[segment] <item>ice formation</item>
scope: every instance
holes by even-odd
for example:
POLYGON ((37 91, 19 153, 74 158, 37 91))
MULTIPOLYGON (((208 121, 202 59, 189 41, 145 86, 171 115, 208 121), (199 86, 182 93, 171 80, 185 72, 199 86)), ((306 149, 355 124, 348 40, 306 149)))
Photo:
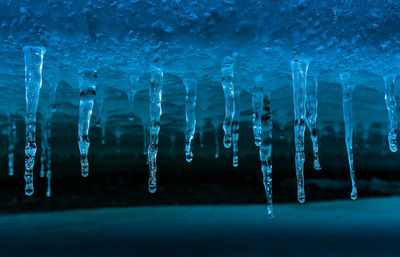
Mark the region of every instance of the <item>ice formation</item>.
MULTIPOLYGON (((377 159, 389 158, 387 153, 375 148, 383 144, 379 135, 384 135, 385 149, 389 143, 389 152, 398 151, 396 103, 397 92, 396 81, 400 60, 399 7, 396 1, 355 0, 351 1, 229 1, 225 0, 207 1, 124 1, 109 3, 102 1, 22 1, 1 1, 0 7, 7 11, 0 19, 0 41, 2 45, 0 75, 1 107, 2 134, 6 135, 8 175, 19 175, 13 159, 18 157, 18 123, 25 114, 26 129, 25 150, 25 193, 30 196, 34 193, 33 178, 36 150, 41 151, 39 176, 48 178, 47 196, 51 195, 52 164, 57 153, 63 156, 80 155, 81 173, 85 178, 89 173, 89 145, 93 156, 103 156, 98 151, 109 145, 108 136, 115 136, 116 144, 113 153, 124 154, 124 138, 141 141, 130 149, 146 156, 149 170, 148 190, 154 194, 157 186, 157 156, 165 152, 174 158, 174 147, 180 148, 187 161, 195 163, 198 157, 221 159, 227 154, 239 171, 250 154, 259 153, 268 207, 268 216, 272 216, 272 142, 279 142, 273 153, 292 162, 297 181, 297 198, 300 203, 305 202, 306 153, 311 156, 314 170, 342 168, 349 165, 352 189, 350 199, 357 199, 354 162, 354 151, 374 150, 377 159), (64 149, 60 140, 68 140, 69 128, 73 123, 75 134, 77 118, 79 152, 75 149, 64 149), (22 95, 22 64, 25 64, 25 104, 18 100, 22 95), (36 144, 36 126, 38 105, 40 117, 38 127, 41 134, 39 149, 36 144), (328 157, 323 153, 328 140, 336 142, 328 157), (56 90, 60 90, 57 111, 54 115, 56 90), (222 142, 226 149, 220 148, 219 131, 224 134, 222 142), (90 129, 92 112, 94 116, 93 123, 97 128, 90 129), (159 145, 165 135, 168 146, 159 145), (348 163, 334 158, 343 159, 347 153, 348 163), (310 134, 311 141, 305 140, 305 134, 310 134), (339 142, 346 143, 346 152, 339 142), (253 134, 248 138, 246 128, 253 134), (210 146, 206 140, 215 141, 210 146), (239 142, 241 158, 239 167, 239 142), (276 128, 276 137, 271 131, 276 128)), ((385 164, 390 168, 398 166, 393 158, 385 164)), ((274 170, 285 163, 274 163, 274 170)))

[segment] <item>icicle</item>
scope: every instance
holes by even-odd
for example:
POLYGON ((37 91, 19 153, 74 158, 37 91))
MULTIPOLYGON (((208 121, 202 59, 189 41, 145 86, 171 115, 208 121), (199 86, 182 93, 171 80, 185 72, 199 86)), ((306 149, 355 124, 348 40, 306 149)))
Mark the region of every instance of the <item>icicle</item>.
POLYGON ((191 144, 195 133, 196 123, 196 109, 197 87, 197 80, 193 79, 184 79, 183 81, 186 91, 185 113, 186 121, 185 145, 185 151, 186 161, 191 162, 193 158, 193 154, 191 148, 191 144))
POLYGON ((42 121, 42 125, 41 142, 41 154, 40 159, 41 163, 40 170, 40 178, 44 178, 45 176, 46 167, 47 149, 47 140, 48 142, 47 136, 46 129, 47 131, 46 125, 47 127, 47 123, 46 121, 42 121))
POLYGON ((212 124, 214 132, 215 149, 215 153, 214 158, 217 159, 219 158, 219 148, 218 131, 219 125, 217 121, 215 120, 217 119, 213 119, 212 122, 212 124))
POLYGON ((151 70, 151 81, 149 93, 150 95, 150 140, 148 150, 149 167, 150 171, 149 178, 149 192, 153 194, 156 190, 156 181, 157 161, 158 145, 160 125, 160 119, 162 112, 162 105, 161 107, 162 99, 163 73, 163 71, 160 65, 160 56, 156 55, 151 62, 153 62, 150 68, 151 70))
POLYGON ((354 89, 354 85, 350 85, 348 82, 350 75, 350 73, 345 72, 340 74, 341 82, 342 80, 343 102, 343 110, 345 130, 345 138, 348 158, 350 171, 351 182, 352 186, 351 197, 352 201, 357 199, 357 191, 355 179, 355 173, 353 159, 353 135, 352 112, 352 97, 354 89))
POLYGON ((88 177, 89 171, 88 152, 90 144, 89 137, 89 133, 90 121, 94 104, 96 94, 97 80, 97 74, 96 70, 92 69, 79 71, 79 81, 80 97, 79 114, 78 135, 79 139, 78 143, 81 157, 80 156, 81 168, 81 175, 84 177, 88 177))
POLYGON ((137 94, 139 77, 138 75, 133 75, 131 76, 130 77, 130 87, 127 93, 129 105, 129 113, 128 117, 129 121, 134 121, 134 103, 136 92, 137 94))
POLYGON ((240 99, 241 91, 236 89, 235 94, 235 113, 233 118, 232 129, 232 135, 233 155, 233 165, 234 167, 238 167, 239 157, 239 132, 240 112, 240 99))
POLYGON ((254 141, 256 146, 260 146, 261 144, 261 114, 262 110, 263 98, 262 86, 261 84, 263 80, 262 75, 259 75, 255 77, 255 91, 252 97, 252 121, 253 127, 254 141))
POLYGON ((395 152, 398 150, 397 139, 397 126, 396 103, 396 98, 395 83, 396 75, 394 74, 390 74, 384 77, 385 87, 385 96, 386 106, 388 111, 389 125, 388 140, 390 151, 395 152))
POLYGON ((148 122, 142 121, 143 135, 143 155, 147 156, 148 154, 148 146, 149 132, 148 134, 149 130, 149 126, 148 122))
POLYGON ((316 121, 317 117, 318 100, 318 96, 317 92, 318 88, 318 84, 317 77, 314 76, 314 80, 306 84, 306 122, 311 136, 313 147, 313 166, 315 170, 321 170, 321 167, 319 161, 318 137, 316 121))
POLYGON ((13 176, 14 174, 14 154, 16 139, 16 131, 15 116, 12 114, 9 115, 8 134, 8 169, 9 167, 8 174, 9 176, 13 176))
POLYGON ((263 97, 263 107, 261 117, 262 124, 261 125, 261 137, 262 139, 260 147, 259 152, 261 163, 263 177, 263 181, 267 199, 267 216, 272 219, 273 215, 272 194, 272 160, 271 156, 272 152, 272 129, 273 129, 271 116, 270 101, 270 93, 266 92, 263 97))
POLYGON ((42 78, 43 56, 45 52, 45 47, 37 47, 27 46, 23 48, 25 63, 25 76, 26 92, 25 96, 26 100, 26 133, 25 156, 25 174, 24 176, 26 184, 25 189, 25 195, 30 196, 34 193, 33 178, 33 171, 37 147, 36 144, 36 116, 40 92, 42 84, 42 78))
POLYGON ((304 164, 305 160, 304 143, 304 136, 306 124, 305 118, 306 112, 306 84, 307 74, 309 62, 304 60, 296 60, 291 62, 293 85, 293 98, 294 108, 295 122, 294 126, 295 154, 295 161, 297 181, 297 192, 298 200, 301 204, 305 202, 304 180, 304 164))
POLYGON ((235 104, 234 97, 235 99, 234 90, 233 78, 234 66, 234 58, 231 56, 227 56, 223 59, 222 68, 222 85, 224 93, 225 101, 225 117, 223 125, 224 133, 224 148, 230 148, 232 141, 232 123, 235 111, 235 104))
POLYGON ((52 193, 51 192, 51 179, 52 175, 51 166, 51 152, 52 154, 50 141, 51 137, 51 127, 50 123, 47 127, 45 132, 47 136, 46 135, 47 140, 46 141, 47 145, 46 150, 46 169, 47 187, 46 196, 49 197, 51 197, 52 193))

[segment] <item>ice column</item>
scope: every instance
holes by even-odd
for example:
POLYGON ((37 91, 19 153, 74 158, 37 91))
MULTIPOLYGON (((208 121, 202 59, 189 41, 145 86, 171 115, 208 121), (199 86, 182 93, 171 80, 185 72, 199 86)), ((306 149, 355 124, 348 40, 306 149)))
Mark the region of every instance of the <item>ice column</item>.
POLYGON ((133 75, 131 76, 130 77, 130 87, 127 93, 129 105, 129 113, 128 117, 129 121, 134 121, 134 103, 136 92, 137 94, 139 77, 138 75, 133 75))
POLYGON ((295 152, 295 161, 297 181, 297 196, 300 203, 305 203, 304 178, 304 164, 305 160, 304 143, 304 137, 306 125, 305 117, 306 115, 306 82, 309 62, 305 60, 295 60, 291 62, 292 73, 293 87, 293 93, 294 113, 295 119, 294 130, 295 152))
POLYGON ((384 77, 385 87, 385 96, 386 106, 388 111, 389 125, 388 139, 389 147, 392 152, 396 152, 398 150, 397 139, 397 123, 396 106, 396 102, 395 81, 396 75, 394 74, 390 74, 384 77))
POLYGON ((149 176, 149 192, 153 194, 156 190, 156 183, 157 161, 158 145, 160 126, 160 119, 162 112, 161 104, 162 98, 163 75, 163 71, 160 65, 160 56, 156 55, 153 59, 150 69, 151 69, 151 80, 149 93, 150 95, 150 140, 148 150, 148 157, 150 173, 149 176))
POLYGON ((196 109, 197 87, 197 81, 194 79, 184 79, 183 81, 186 91, 185 113, 186 121, 185 145, 185 154, 187 162, 191 162, 193 158, 193 154, 191 148, 191 144, 195 133, 196 123, 196 109))
POLYGON ((36 151, 37 150, 35 134, 36 134, 36 116, 38 105, 40 91, 42 84, 42 78, 43 56, 45 52, 45 47, 37 47, 27 46, 23 48, 25 63, 25 76, 26 92, 25 96, 26 100, 26 132, 25 155, 25 174, 24 176, 26 184, 25 189, 25 194, 30 196, 34 193, 33 178, 33 173, 36 151))
POLYGON ((315 170, 322 170, 319 162, 319 157, 318 138, 316 120, 317 119, 318 97, 317 93, 318 87, 318 82, 316 77, 314 77, 313 81, 307 83, 306 88, 306 121, 311 137, 313 148, 313 166, 315 170))
POLYGON ((233 166, 236 167, 238 166, 239 158, 239 133, 240 113, 240 99, 241 91, 236 89, 235 94, 235 111, 233 119, 232 128, 232 135, 233 155, 233 166))
POLYGON ((232 141, 232 123, 235 111, 235 104, 234 97, 235 99, 234 90, 233 78, 234 62, 234 58, 231 56, 227 56, 223 59, 222 68, 222 85, 224 93, 225 101, 225 117, 223 125, 224 133, 224 148, 230 148, 232 141))
POLYGON ((262 138, 260 147, 259 152, 263 177, 263 182, 266 194, 267 202, 267 215, 269 218, 273 218, 272 193, 272 160, 271 156, 272 150, 272 129, 273 129, 271 116, 270 101, 270 92, 265 92, 263 98, 263 105, 261 117, 261 138, 262 138))
POLYGON ((12 114, 9 115, 8 132, 8 167, 9 169, 8 174, 9 176, 13 176, 14 174, 14 154, 16 139, 16 131, 15 116, 12 114))
POLYGON ((97 74, 96 70, 92 69, 88 69, 84 70, 79 70, 79 82, 80 96, 79 113, 78 136, 78 144, 80 152, 81 174, 83 177, 87 177, 89 173, 88 151, 90 146, 89 135, 90 120, 91 118, 96 94, 97 80, 97 74))
POLYGON ((255 77, 255 86, 254 93, 252 97, 252 121, 253 127, 254 141, 256 146, 260 146, 261 144, 261 117, 263 102, 263 95, 262 86, 261 84, 263 80, 262 75, 259 75, 255 77))
POLYGON ((353 135, 352 112, 352 97, 354 89, 354 85, 350 85, 348 81, 350 76, 350 73, 345 72, 340 74, 341 82, 342 80, 343 104, 343 110, 345 130, 345 139, 346 145, 349 164, 351 181, 352 186, 351 197, 352 201, 357 199, 357 191, 355 179, 355 173, 353 159, 353 135))

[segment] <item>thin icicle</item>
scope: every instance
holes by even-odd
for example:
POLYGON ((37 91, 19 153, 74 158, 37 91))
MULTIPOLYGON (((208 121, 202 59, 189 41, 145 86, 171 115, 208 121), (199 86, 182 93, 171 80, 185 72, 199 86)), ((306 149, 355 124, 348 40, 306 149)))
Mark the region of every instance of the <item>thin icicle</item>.
POLYGON ((397 126, 396 103, 396 98, 395 83, 396 75, 394 74, 390 74, 384 77, 385 87, 385 96, 386 106, 388 111, 389 125, 388 140, 390 151, 395 152, 398 150, 397 137, 397 126))
POLYGON ((16 131, 15 116, 12 114, 9 115, 8 128, 8 174, 9 176, 13 176, 14 174, 14 155, 16 139, 16 131))
POLYGON ((42 76, 43 58, 45 51, 45 47, 37 47, 27 46, 23 48, 25 63, 25 76, 26 92, 25 96, 26 102, 26 132, 25 155, 25 172, 24 176, 26 184, 25 189, 25 195, 30 196, 34 193, 33 176, 33 170, 35 161, 35 157, 37 148, 36 143, 36 117, 40 92, 42 84, 42 76))
POLYGON ((193 152, 192 154, 191 144, 195 133, 196 123, 196 109, 197 87, 197 80, 193 79, 184 79, 183 81, 186 91, 185 112, 186 122, 185 145, 185 154, 187 162, 191 162, 193 158, 193 152))
POLYGON ((343 100, 343 111, 345 130, 345 139, 346 145, 349 164, 351 181, 352 186, 351 197, 352 201, 357 199, 357 190, 355 178, 355 173, 353 159, 353 135, 352 112, 352 98, 354 89, 354 85, 350 85, 348 81, 349 81, 350 73, 345 72, 339 75, 342 82, 343 100))
POLYGON ((51 176, 52 178, 51 164, 52 160, 51 156, 51 152, 52 154, 50 141, 51 139, 51 128, 50 123, 46 128, 46 129, 45 133, 47 134, 46 139, 47 137, 46 158, 46 169, 47 187, 46 196, 50 198, 52 194, 51 189, 51 176))
POLYGON ((304 164, 305 160, 304 143, 304 137, 306 125, 305 117, 306 115, 306 86, 307 74, 309 62, 305 60, 296 60, 291 62, 292 73, 293 87, 293 94, 294 112, 295 120, 294 129, 295 151, 295 161, 297 181, 297 196, 300 203, 305 203, 304 178, 304 164))
POLYGON ((306 85, 306 122, 310 133, 313 146, 313 166, 315 170, 322 170, 319 162, 319 156, 318 137, 316 121, 317 120, 318 104, 318 96, 317 92, 318 88, 318 84, 317 77, 314 76, 314 79, 306 85))
POLYGON ((272 122, 270 104, 270 92, 265 92, 263 98, 263 105, 261 117, 262 124, 261 125, 261 138, 262 138, 260 147, 259 152, 263 177, 263 182, 266 194, 267 202, 267 216, 271 219, 273 216, 272 187, 272 128, 273 130, 272 122))
POLYGON ((234 167, 238 167, 239 163, 239 133, 240 113, 240 99, 241 91, 236 89, 235 94, 235 112, 232 125, 232 135, 233 155, 233 165, 234 167))
POLYGON ((234 97, 235 99, 234 90, 233 78, 234 74, 234 60, 233 56, 227 56, 223 59, 222 68, 222 85, 224 93, 225 101, 225 117, 223 125, 224 133, 224 148, 230 148, 232 141, 232 123, 235 112, 235 104, 234 97))
POLYGON ((128 117, 129 121, 134 121, 134 104, 135 96, 138 90, 138 87, 139 75, 134 75, 130 76, 130 87, 127 93, 129 105, 129 113, 128 117))
POLYGON ((160 126, 160 119, 162 112, 162 105, 161 107, 162 99, 163 75, 163 71, 160 65, 160 56, 158 55, 153 58, 151 68, 151 81, 149 93, 150 95, 150 140, 148 149, 149 169, 150 171, 148 184, 150 193, 154 193, 156 191, 157 181, 156 177, 157 167, 157 160, 158 146, 160 126))
POLYGON ((261 144, 261 118, 263 99, 262 82, 263 80, 262 75, 259 75, 255 77, 255 87, 254 92, 252 96, 252 120, 253 128, 254 142, 256 146, 260 146, 261 144))
POLYGON ((212 119, 212 124, 214 132, 215 151, 214 158, 217 159, 219 158, 219 145, 218 134, 219 124, 216 120, 215 118, 213 121, 212 119))
POLYGON ((46 125, 47 127, 47 121, 42 121, 41 136, 41 154, 40 159, 41 163, 40 170, 40 178, 44 178, 46 174, 45 175, 46 169, 47 149, 48 142, 46 130, 47 130, 46 125))
POLYGON ((89 132, 90 122, 91 118, 96 94, 97 80, 97 74, 96 70, 92 69, 82 70, 79 73, 79 82, 80 96, 79 113, 78 136, 79 139, 78 144, 80 152, 81 174, 83 177, 87 177, 89 174, 89 169, 88 152, 90 144, 89 137, 89 132))

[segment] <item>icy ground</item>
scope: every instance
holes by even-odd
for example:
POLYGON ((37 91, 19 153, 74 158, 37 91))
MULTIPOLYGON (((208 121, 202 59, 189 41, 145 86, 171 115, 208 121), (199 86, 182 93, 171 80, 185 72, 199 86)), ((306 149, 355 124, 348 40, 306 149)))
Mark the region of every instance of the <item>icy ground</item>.
POLYGON ((400 198, 374 198, 355 201, 337 201, 322 203, 312 203, 301 206, 297 204, 275 204, 276 219, 265 220, 265 205, 188 206, 117 208, 11 215, 0 215, 0 238, 1 256, 62 256, 219 256, 394 256, 398 256, 398 249, 400 222, 400 198))

